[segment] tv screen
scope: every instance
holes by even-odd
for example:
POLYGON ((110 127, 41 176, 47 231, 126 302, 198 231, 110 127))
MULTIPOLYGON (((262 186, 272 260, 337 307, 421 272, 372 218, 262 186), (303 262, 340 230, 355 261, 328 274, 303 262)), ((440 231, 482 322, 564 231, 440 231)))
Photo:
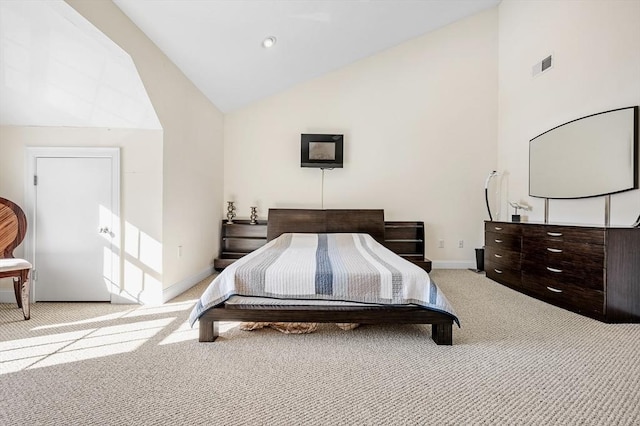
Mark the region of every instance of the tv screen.
POLYGON ((328 168, 343 168, 343 134, 301 134, 301 167, 328 168))
POLYGON ((532 139, 529 145, 529 195, 536 197, 559 199, 582 198, 600 196, 638 188, 638 106, 598 113, 571 121, 548 131, 532 139))

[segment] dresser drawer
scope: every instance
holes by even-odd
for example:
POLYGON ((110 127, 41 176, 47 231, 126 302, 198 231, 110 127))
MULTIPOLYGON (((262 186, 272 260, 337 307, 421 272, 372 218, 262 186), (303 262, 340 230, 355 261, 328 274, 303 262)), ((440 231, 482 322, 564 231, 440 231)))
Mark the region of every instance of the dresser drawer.
POLYGON ((492 261, 485 262, 485 268, 486 276, 491 279, 497 282, 514 288, 519 289, 520 286, 521 276, 520 270, 517 268, 506 267, 502 265, 497 264, 492 261))
POLYGON ((518 224, 499 222, 485 222, 485 231, 500 234, 521 235, 521 231, 522 227, 518 224))
POLYGON ((597 317, 602 317, 604 314, 604 292, 597 290, 573 285, 565 282, 551 281, 546 280, 538 274, 533 275, 523 270, 521 286, 523 290, 537 298, 544 301, 570 310, 574 312, 597 317))
POLYGON ((525 237, 529 237, 533 239, 544 240, 548 242, 567 242, 604 245, 604 240, 605 230, 600 228, 565 227, 561 226, 533 225, 524 227, 522 232, 525 237))
POLYGON ((485 247, 493 247, 499 250, 506 251, 510 251, 521 252, 521 247, 522 237, 518 235, 508 234, 503 234, 491 232, 485 232, 485 247))
POLYGON ((516 252, 502 249, 501 247, 487 246, 485 249, 485 264, 491 263, 502 266, 507 267, 514 269, 519 270, 521 266, 521 256, 519 252, 516 252))
POLYGON ((600 245, 570 242, 564 241, 550 241, 546 239, 534 239, 527 236, 523 237, 522 250, 523 258, 529 260, 551 265, 570 264, 579 264, 585 268, 602 268, 604 264, 604 246, 600 245))
POLYGON ((598 266, 587 267, 583 264, 562 262, 554 263, 542 263, 530 260, 526 257, 522 262, 522 269, 523 273, 531 277, 538 277, 538 280, 552 286, 566 284, 570 284, 579 288, 604 291, 604 270, 602 265, 598 266))

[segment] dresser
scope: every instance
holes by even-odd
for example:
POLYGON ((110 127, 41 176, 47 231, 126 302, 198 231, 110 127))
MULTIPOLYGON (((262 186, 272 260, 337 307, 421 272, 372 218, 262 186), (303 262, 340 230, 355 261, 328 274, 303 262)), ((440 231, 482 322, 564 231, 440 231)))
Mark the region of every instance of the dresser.
POLYGON ((488 278, 530 296, 577 313, 607 322, 640 322, 640 228, 628 228, 597 227, 487 221, 485 225, 485 269, 488 278))

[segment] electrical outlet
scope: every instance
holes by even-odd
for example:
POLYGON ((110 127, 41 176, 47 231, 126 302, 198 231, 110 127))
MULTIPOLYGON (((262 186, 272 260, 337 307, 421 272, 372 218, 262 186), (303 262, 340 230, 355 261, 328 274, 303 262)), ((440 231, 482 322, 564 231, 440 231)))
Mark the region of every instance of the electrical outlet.
POLYGON ((177 257, 180 258, 182 257, 182 245, 179 245, 178 248, 177 253, 177 257))
POLYGON ((463 248, 464 246, 464 242, 463 240, 459 240, 458 248, 459 246, 459 248, 463 248))
POLYGON ((442 240, 439 240, 438 244, 438 248, 444 248, 444 240, 440 239, 442 240))

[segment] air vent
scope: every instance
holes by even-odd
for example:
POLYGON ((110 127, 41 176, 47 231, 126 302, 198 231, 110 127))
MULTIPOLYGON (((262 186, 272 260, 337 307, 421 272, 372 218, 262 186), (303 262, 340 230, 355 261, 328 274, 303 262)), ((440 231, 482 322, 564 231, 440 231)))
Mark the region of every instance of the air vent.
POLYGON ((536 64, 532 67, 532 76, 534 77, 540 74, 541 73, 546 71, 552 68, 553 63, 552 59, 552 55, 550 55, 544 59, 536 64))

